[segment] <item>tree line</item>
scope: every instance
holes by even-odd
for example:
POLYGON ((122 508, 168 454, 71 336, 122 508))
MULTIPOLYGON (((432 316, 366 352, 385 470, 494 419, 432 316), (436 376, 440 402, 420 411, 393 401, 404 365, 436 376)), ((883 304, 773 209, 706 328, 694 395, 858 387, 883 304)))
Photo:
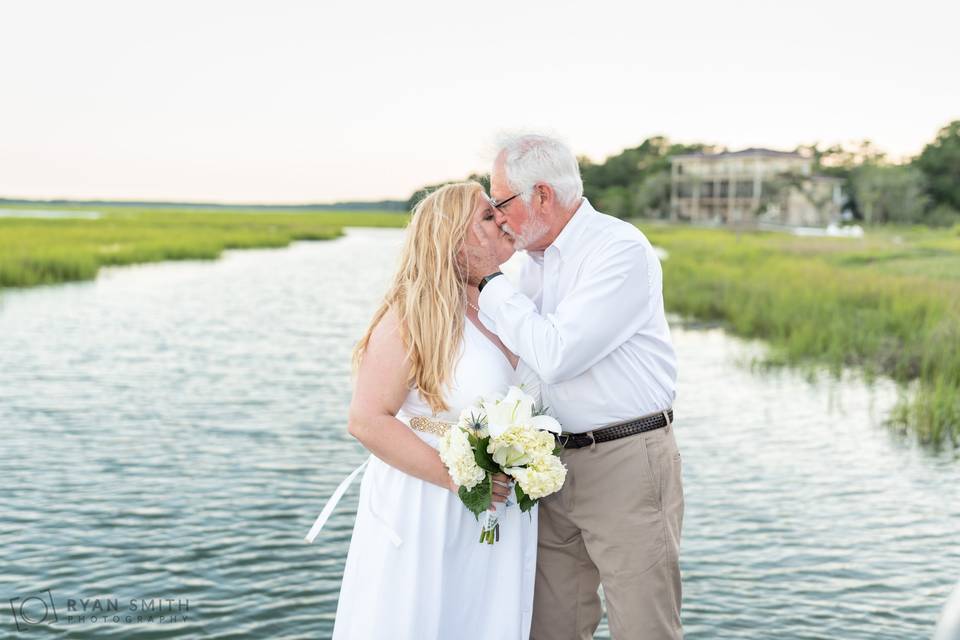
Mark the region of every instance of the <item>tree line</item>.
MULTIPOLYGON (((917 156, 901 162, 894 162, 868 140, 852 145, 837 145, 822 147, 818 144, 797 146, 796 150, 812 158, 814 173, 842 178, 844 187, 845 207, 855 219, 871 224, 893 223, 944 226, 960 223, 960 120, 955 120, 942 128, 917 156)), ((584 195, 600 210, 619 217, 669 218, 670 188, 670 158, 676 155, 700 152, 721 152, 724 148, 707 144, 677 144, 662 136, 653 136, 643 141, 639 146, 627 149, 596 164, 584 156, 578 158, 584 185, 584 195)), ((410 210, 428 193, 446 183, 441 183, 421 188, 408 199, 407 206, 410 210)), ((468 179, 478 181, 489 190, 489 175, 472 174, 468 179)))

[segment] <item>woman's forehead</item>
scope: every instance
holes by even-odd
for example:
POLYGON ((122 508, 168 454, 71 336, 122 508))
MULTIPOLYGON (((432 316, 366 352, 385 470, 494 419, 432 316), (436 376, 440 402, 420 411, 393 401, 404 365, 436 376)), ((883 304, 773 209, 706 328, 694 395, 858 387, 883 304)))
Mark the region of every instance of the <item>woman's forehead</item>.
POLYGON ((483 192, 479 192, 475 200, 475 204, 474 206, 475 210, 485 210, 489 208, 492 208, 492 204, 491 200, 487 194, 483 192))

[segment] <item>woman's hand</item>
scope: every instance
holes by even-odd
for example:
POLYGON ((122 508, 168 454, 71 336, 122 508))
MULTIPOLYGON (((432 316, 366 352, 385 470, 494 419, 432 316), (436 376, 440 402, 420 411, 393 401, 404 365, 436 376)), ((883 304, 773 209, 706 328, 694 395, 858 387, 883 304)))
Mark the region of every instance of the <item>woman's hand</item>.
POLYGON ((456 495, 458 495, 459 487, 448 474, 447 477, 447 487, 450 491, 456 495))

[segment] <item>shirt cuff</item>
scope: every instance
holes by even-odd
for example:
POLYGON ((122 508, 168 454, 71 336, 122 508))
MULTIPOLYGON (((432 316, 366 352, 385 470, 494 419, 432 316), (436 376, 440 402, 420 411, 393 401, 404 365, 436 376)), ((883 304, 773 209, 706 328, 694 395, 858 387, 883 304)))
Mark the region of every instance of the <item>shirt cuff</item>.
POLYGON ((496 312, 506 300, 518 291, 504 274, 489 281, 480 293, 478 300, 478 306, 480 310, 478 317, 487 329, 498 334, 496 327, 496 312))

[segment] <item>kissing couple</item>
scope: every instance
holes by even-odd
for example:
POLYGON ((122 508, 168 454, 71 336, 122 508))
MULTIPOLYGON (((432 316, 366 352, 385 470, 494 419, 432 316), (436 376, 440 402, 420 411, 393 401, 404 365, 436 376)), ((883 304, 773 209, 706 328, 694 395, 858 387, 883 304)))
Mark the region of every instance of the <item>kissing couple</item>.
POLYGON ((684 505, 680 455, 672 429, 677 363, 664 310, 661 266, 653 247, 637 227, 596 210, 585 197, 576 156, 562 142, 542 135, 518 135, 501 140, 492 166, 489 195, 475 181, 445 185, 424 198, 413 210, 396 275, 354 352, 355 382, 347 429, 372 455, 340 486, 307 538, 312 540, 350 481, 364 468, 356 519, 341 586, 333 636, 334 640, 588 640, 602 618, 601 587, 613 639, 682 639, 679 552, 684 505), (556 438, 567 477, 561 488, 524 513, 511 502, 512 477, 493 475, 492 502, 504 504, 497 544, 478 544, 476 518, 458 498, 459 489, 437 451, 440 437, 477 398, 521 384, 563 426, 556 438), (510 278, 499 270, 518 251, 519 276, 510 278))

